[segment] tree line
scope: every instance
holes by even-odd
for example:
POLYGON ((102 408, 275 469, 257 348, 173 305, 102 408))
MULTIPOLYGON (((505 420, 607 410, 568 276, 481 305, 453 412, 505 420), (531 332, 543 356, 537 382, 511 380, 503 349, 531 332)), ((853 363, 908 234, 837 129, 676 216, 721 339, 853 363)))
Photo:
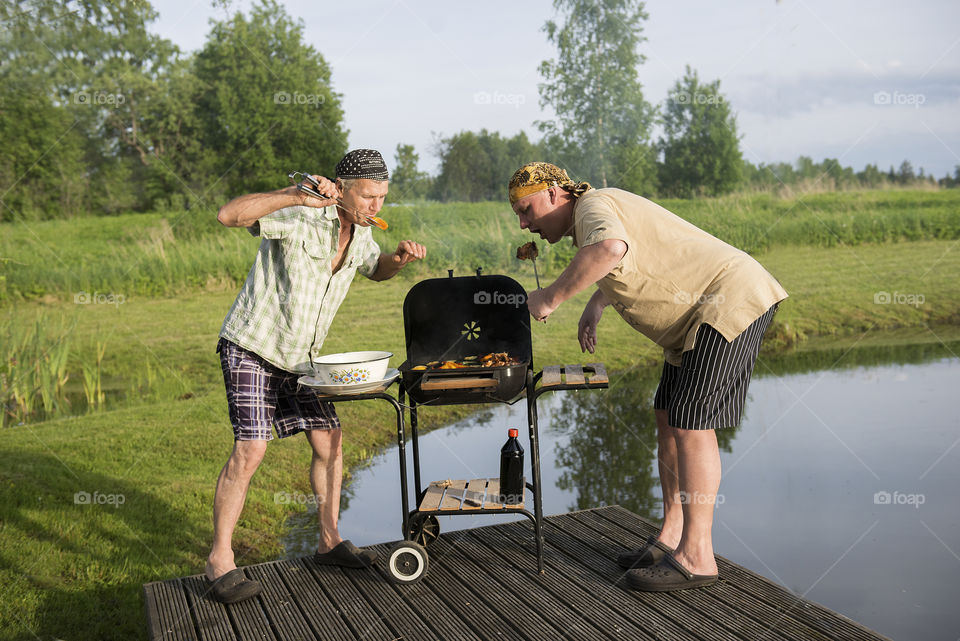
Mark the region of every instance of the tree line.
MULTIPOLYGON (((228 196, 274 188, 288 171, 332 167, 348 147, 341 96, 331 89, 331 69, 322 55, 304 40, 303 27, 275 0, 259 0, 246 15, 239 12, 213 24, 202 48, 189 54, 147 29, 158 14, 146 0, 12 0, 0 4, 0 140, 0 220, 59 218, 80 214, 194 208, 214 209, 228 196)), ((393 162, 391 200, 501 200, 511 173, 524 162, 543 158, 567 168, 571 176, 601 186, 617 186, 645 195, 684 197, 724 194, 739 188, 772 188, 812 181, 833 188, 930 183, 935 181, 907 163, 885 172, 870 164, 859 173, 833 159, 754 165, 742 158, 735 114, 718 81, 703 81, 690 66, 658 106, 645 99, 639 77, 645 11, 638 0, 554 0, 558 18, 544 23, 546 38, 557 47, 557 57, 540 64, 540 104, 557 115, 554 119, 535 122, 540 140, 488 131, 463 131, 437 139, 433 151, 441 161, 436 176, 418 170, 419 155, 411 144, 398 144, 393 162)), ((940 186, 958 186, 960 167, 954 176, 939 180, 940 186)))

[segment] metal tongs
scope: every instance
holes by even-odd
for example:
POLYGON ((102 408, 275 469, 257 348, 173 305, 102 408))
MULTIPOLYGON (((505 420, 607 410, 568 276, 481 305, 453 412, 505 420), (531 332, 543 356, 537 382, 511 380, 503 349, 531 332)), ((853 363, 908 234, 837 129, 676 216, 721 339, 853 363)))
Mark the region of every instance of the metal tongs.
MULTIPOLYGON (((306 172, 289 172, 288 178, 292 184, 296 185, 298 190, 317 198, 325 200, 332 199, 327 195, 319 192, 319 182, 310 174, 306 172), (298 181, 298 175, 303 179, 298 181)), ((372 225, 377 227, 382 230, 386 230, 389 226, 383 219, 366 214, 345 206, 341 198, 335 198, 336 203, 345 210, 356 215, 363 217, 372 225)))

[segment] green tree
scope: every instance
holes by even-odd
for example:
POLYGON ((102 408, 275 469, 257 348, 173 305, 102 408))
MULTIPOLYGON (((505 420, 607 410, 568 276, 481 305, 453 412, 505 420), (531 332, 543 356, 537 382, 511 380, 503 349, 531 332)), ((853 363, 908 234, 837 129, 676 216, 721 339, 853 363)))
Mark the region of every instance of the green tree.
POLYGON ((504 200, 508 183, 514 171, 524 164, 544 157, 541 147, 531 143, 524 132, 506 140, 497 132, 491 133, 484 129, 477 133, 466 131, 438 141, 436 150, 441 160, 440 172, 433 184, 433 197, 443 201, 456 200, 476 201, 487 200, 504 200))
POLYGON ((20 113, 23 119, 4 129, 4 141, 10 145, 0 157, 4 175, 25 158, 19 151, 33 149, 29 168, 14 174, 15 182, 6 189, 9 199, 22 205, 33 216, 67 216, 90 210, 110 212, 144 206, 141 189, 135 184, 136 161, 129 157, 106 122, 127 107, 127 90, 135 84, 134 76, 147 68, 156 68, 176 49, 167 41, 147 34, 146 25, 157 16, 148 2, 134 0, 77 0, 67 3, 50 0, 24 0, 0 4, 0 15, 4 28, 0 41, 0 56, 4 62, 0 95, 6 115, 20 113), (45 180, 52 168, 60 188, 43 195, 30 186, 45 180), (36 127, 40 118, 45 124, 36 127))
POLYGON ((393 201, 417 200, 426 197, 431 187, 430 176, 425 172, 419 171, 418 167, 419 157, 413 145, 398 143, 395 154, 396 164, 391 173, 389 199, 393 201))
POLYGON ((304 42, 302 22, 292 20, 283 7, 273 0, 262 0, 251 9, 249 18, 238 12, 231 19, 215 24, 203 48, 196 56, 196 76, 202 88, 196 102, 202 145, 216 157, 213 174, 208 176, 210 189, 222 191, 224 196, 277 188, 289 171, 308 171, 328 174, 346 151, 346 132, 342 127, 343 114, 339 95, 331 89, 330 68, 320 53, 304 42))
POLYGON ((735 117, 728 102, 719 91, 720 80, 709 83, 701 83, 696 72, 687 66, 683 79, 676 82, 665 103, 663 120, 664 136, 660 141, 659 146, 663 154, 660 176, 661 190, 670 195, 688 197, 699 194, 712 196, 730 192, 738 186, 742 179, 743 162, 740 150, 735 117))
POLYGON ((906 185, 915 181, 916 177, 912 164, 909 160, 904 160, 901 164, 897 176, 899 182, 906 185))
POLYGON ((538 122, 553 161, 570 169, 571 176, 588 178, 598 186, 617 185, 645 195, 653 192, 656 184, 655 151, 650 143, 650 133, 655 115, 655 109, 644 99, 637 69, 645 58, 638 53, 643 21, 647 18, 643 3, 635 0, 554 0, 554 6, 565 18, 562 26, 551 20, 543 26, 550 42, 558 47, 558 59, 541 62, 539 69, 544 82, 539 85, 541 107, 553 108, 557 119, 538 122))

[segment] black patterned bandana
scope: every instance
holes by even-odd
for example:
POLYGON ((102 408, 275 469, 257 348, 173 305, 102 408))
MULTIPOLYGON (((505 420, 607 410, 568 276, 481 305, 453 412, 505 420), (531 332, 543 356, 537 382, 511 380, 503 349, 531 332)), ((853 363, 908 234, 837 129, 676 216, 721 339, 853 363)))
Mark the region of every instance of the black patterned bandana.
POLYGON ((336 166, 336 178, 353 179, 363 178, 382 181, 390 180, 387 167, 380 152, 370 149, 356 149, 347 153, 336 166))

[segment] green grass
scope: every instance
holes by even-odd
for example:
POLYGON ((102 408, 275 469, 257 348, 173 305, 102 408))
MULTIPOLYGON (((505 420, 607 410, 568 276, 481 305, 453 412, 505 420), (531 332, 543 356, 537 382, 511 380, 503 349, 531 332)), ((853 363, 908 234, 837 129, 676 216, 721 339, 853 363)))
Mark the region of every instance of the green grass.
MULTIPOLYGON (((168 295, 201 287, 211 291, 235 288, 245 277, 258 243, 244 230, 220 228, 211 214, 191 211, 0 225, 0 301, 54 297, 65 300, 112 296, 122 300, 137 295, 168 295)), ((667 208, 739 248, 754 254, 781 246, 832 247, 876 243, 960 238, 960 190, 934 191, 867 191, 812 194, 785 200, 768 194, 735 195, 710 199, 659 201, 667 208)), ((418 278, 454 267, 461 271, 484 267, 488 273, 517 270, 515 248, 531 238, 519 229, 513 211, 504 203, 426 203, 385 208, 382 216, 391 224, 387 232, 373 231, 383 248, 393 250, 400 239, 412 238, 428 246, 427 260, 407 270, 406 278, 418 278)), ((562 269, 574 252, 566 240, 552 247, 541 242, 540 268, 548 272, 562 269)))
MULTIPOLYGON (((187 263, 185 248, 208 242, 209 253, 189 265, 144 273, 136 257, 158 226, 159 217, 126 217, 4 228, 2 255, 28 261, 38 283, 28 296, 22 284, 10 289, 10 260, 5 268, 8 295, 0 321, 23 329, 42 317, 50 337, 63 327, 71 328, 67 386, 81 384, 83 363, 93 358, 97 342, 106 345, 102 365, 107 391, 116 393, 105 411, 0 430, 0 639, 62 638, 145 639, 140 586, 145 582, 201 572, 211 535, 213 484, 232 444, 215 341, 223 317, 236 294, 235 279, 245 275, 257 241, 199 220, 188 234, 157 232, 167 244, 153 252, 153 260, 187 263), (122 302, 73 302, 72 288, 126 295, 122 302), (77 492, 124 498, 121 506, 75 504, 77 492), (222 270, 203 276, 217 253, 222 270), (113 245, 92 241, 101 230, 113 245), (134 268, 123 275, 124 259, 134 268)), ((774 372, 833 365, 854 344, 879 362, 905 353, 942 354, 960 339, 960 248, 955 240, 930 239, 899 243, 779 243, 756 256, 792 294, 776 317, 762 357, 774 372), (874 298, 885 291, 891 295, 890 304, 874 298)), ((238 563, 247 564, 278 558, 284 518, 302 507, 274 503, 275 491, 308 492, 309 449, 301 438, 273 442, 251 488, 235 541, 238 563)), ((385 349, 404 357, 401 303, 412 279, 445 275, 447 265, 469 265, 477 253, 420 265, 407 279, 382 283, 357 280, 334 323, 324 350, 385 349)), ((611 372, 658 365, 661 351, 607 310, 599 329, 598 354, 581 355, 576 340, 576 323, 588 293, 584 293, 532 330, 537 364, 603 361, 611 372)), ((430 252, 440 254, 441 241, 454 250, 471 244, 514 247, 525 238, 504 221, 493 241, 486 241, 490 205, 432 206, 432 217, 417 221, 412 213, 388 214, 393 235, 437 235, 430 252)), ((391 410, 385 403, 342 403, 346 469, 355 470, 396 437, 391 410)), ((490 253, 487 271, 513 273, 528 289, 534 286, 530 269, 490 253)), ((425 428, 438 426, 477 407, 426 408, 421 414, 425 428)), ((540 276, 546 284, 560 272, 560 253, 545 252, 540 276)), ((812 197, 822 210, 850 208, 847 194, 812 197)), ((927 212, 947 205, 940 201, 923 201, 927 212)), ((899 214, 898 193, 887 210, 899 214)), ((940 191, 917 196, 939 198, 940 191)), ((721 207, 719 199, 702 205, 721 207)))

